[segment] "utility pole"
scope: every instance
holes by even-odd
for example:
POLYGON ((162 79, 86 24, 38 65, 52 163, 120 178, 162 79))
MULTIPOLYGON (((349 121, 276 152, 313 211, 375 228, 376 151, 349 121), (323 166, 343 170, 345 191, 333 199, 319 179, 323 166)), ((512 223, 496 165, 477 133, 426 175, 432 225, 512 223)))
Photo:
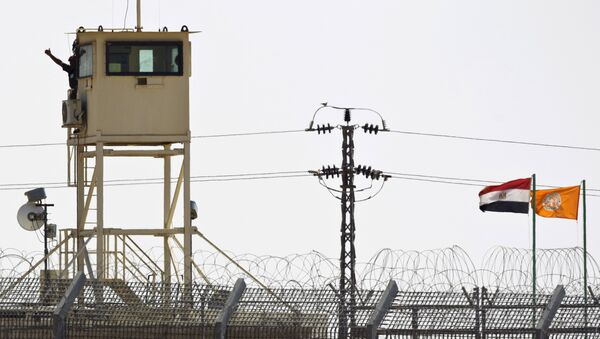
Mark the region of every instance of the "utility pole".
MULTIPOLYGON (((355 181, 355 174, 361 174, 372 180, 383 179, 383 183, 390 177, 381 172, 365 166, 355 166, 354 157, 354 131, 362 126, 351 124, 353 110, 374 112, 381 118, 379 114, 372 110, 359 108, 348 108, 329 106, 325 102, 315 113, 307 131, 316 131, 320 134, 330 133, 336 127, 342 130, 342 163, 340 169, 335 166, 309 172, 318 177, 331 192, 339 193, 337 197, 341 202, 341 210, 342 214, 340 244, 341 245, 340 258, 339 298, 338 313, 339 328, 338 333, 338 339, 355 338, 356 334, 352 329, 356 328, 356 281, 355 268, 356 264, 355 233, 355 222, 354 213, 356 200, 355 193, 356 188, 355 181), (329 124, 325 125, 317 125, 317 129, 313 128, 315 119, 320 110, 326 108, 344 111, 344 124, 334 127, 329 124), (327 186, 323 181, 323 177, 327 179, 341 176, 341 191, 327 186)), ((365 132, 377 134, 380 130, 386 132, 385 121, 381 119, 382 126, 365 124, 362 128, 365 132)))

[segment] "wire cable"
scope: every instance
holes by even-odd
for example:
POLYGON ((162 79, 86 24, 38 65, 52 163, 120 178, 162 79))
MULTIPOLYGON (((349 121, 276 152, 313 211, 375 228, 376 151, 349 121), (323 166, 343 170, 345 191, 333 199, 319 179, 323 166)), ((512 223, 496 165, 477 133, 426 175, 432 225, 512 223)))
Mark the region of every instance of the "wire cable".
MULTIPOLYGON (((433 179, 451 180, 456 181, 468 182, 490 184, 502 184, 502 181, 496 181, 476 179, 466 178, 453 177, 437 176, 418 174, 405 173, 391 172, 384 172, 391 175, 395 175, 405 177, 415 177, 433 179)), ((537 185, 537 187, 552 188, 559 188, 563 186, 547 185, 537 185)), ((586 189, 586 191, 596 192, 600 192, 600 189, 590 188, 592 189, 586 189)), ((480 185, 474 185, 477 186, 482 186, 480 185)))
POLYGON ((42 143, 22 144, 14 144, 0 145, 0 148, 14 148, 31 147, 35 147, 54 146, 63 146, 67 144, 63 142, 64 143, 42 143))
MULTIPOLYGON (((235 133, 215 134, 199 135, 195 135, 190 137, 193 139, 198 139, 219 138, 228 137, 251 136, 261 135, 280 134, 287 134, 292 133, 305 132, 305 130, 276 130, 272 131, 247 132, 235 133)), ((53 143, 42 143, 20 144, 12 144, 0 145, 0 148, 12 148, 33 147, 56 146, 64 146, 67 144, 64 142, 57 142, 53 143)))
POLYGON ((395 130, 391 130, 388 132, 401 134, 422 136, 435 137, 457 139, 474 141, 493 142, 497 143, 514 144, 532 146, 555 148, 571 149, 575 150, 596 151, 600 151, 600 148, 568 145, 554 144, 543 143, 512 140, 501 139, 485 138, 465 136, 445 134, 441 134, 420 132, 409 131, 395 130))
POLYGON ((307 132, 304 130, 281 130, 277 131, 272 131, 250 132, 233 133, 223 134, 219 134, 199 135, 191 136, 192 139, 211 138, 231 137, 246 136, 266 135, 273 134, 285 134, 290 133, 307 132))
MULTIPOLYGON (((400 134, 422 136, 454 139, 474 141, 489 142, 541 147, 591 151, 600 151, 600 148, 592 147, 557 144, 542 143, 514 140, 487 138, 474 137, 458 135, 432 133, 400 130, 391 130, 388 132, 400 134)), ((230 137, 251 136, 277 134, 286 134, 303 132, 307 132, 301 128, 296 130, 280 130, 268 131, 250 132, 230 133, 216 134, 196 135, 190 137, 193 139, 200 139, 219 138, 230 137)), ((64 142, 57 142, 55 143, 43 143, 21 144, 14 144, 0 145, 0 148, 38 147, 51 146, 63 146, 67 144, 64 142)))
MULTIPOLYGON (((290 171, 286 172, 269 172, 259 173, 233 174, 206 176, 192 176, 190 182, 211 182, 234 181, 268 179, 291 178, 304 177, 313 176, 305 171, 290 171)), ((69 187, 66 182, 56 182, 52 183, 32 183, 10 184, 4 184, 0 185, 0 191, 20 190, 31 189, 41 186, 45 186, 45 188, 67 188, 69 187)), ((107 184, 104 186, 133 186, 142 185, 163 184, 162 178, 147 178, 145 179, 124 179, 106 180, 107 184)), ((172 183, 177 182, 176 178, 171 178, 172 183)))
POLYGON ((128 13, 129 5, 129 0, 126 0, 126 9, 123 22, 123 29, 125 32, 126 28, 126 22, 128 13))
MULTIPOLYGON (((306 171, 275 171, 273 172, 239 173, 230 174, 200 175, 190 176, 191 182, 213 182, 267 179, 292 178, 314 176, 306 171)), ((396 179, 406 180, 467 186, 481 187, 487 184, 500 184, 503 182, 478 179, 429 175, 421 174, 393 172, 384 171, 396 179)), ((39 182, 37 183, 14 183, 0 184, 0 191, 17 190, 29 189, 43 186, 47 188, 64 188, 69 187, 66 182, 39 182)), ((115 179, 105 180, 106 186, 130 186, 139 185, 162 184, 163 178, 156 177, 154 178, 135 178, 115 179)), ((340 193, 340 191, 331 188, 326 185, 320 177, 319 183, 328 189, 340 193)), ((550 185, 538 185, 538 187, 551 188, 558 188, 562 186, 550 185)), ((589 188, 585 191, 592 192, 600 192, 600 189, 593 188, 589 188)), ((588 194, 586 196, 600 197, 600 195, 588 194)), ((178 178, 171 178, 171 182, 176 182, 178 178)))
MULTIPOLYGON (((208 175, 199 175, 189 177, 192 179, 219 178, 236 177, 265 176, 279 175, 300 174, 306 173, 306 171, 279 171, 277 172, 264 172, 252 173, 230 174, 208 175)), ((45 186, 67 186, 66 182, 63 181, 59 182, 48 182, 26 183, 12 183, 0 184, 0 188, 5 187, 45 186)), ((134 182, 164 181, 162 177, 156 177, 154 178, 136 178, 116 179, 104 180, 105 183, 134 182)), ((178 179, 176 178, 171 178, 172 183, 178 179)))
MULTIPOLYGON (((391 177, 397 179, 415 181, 435 183, 449 184, 465 186, 473 186, 481 188, 483 186, 481 185, 469 182, 452 181, 440 179, 433 179, 421 178, 409 177, 405 176, 391 175, 391 177)), ((600 197, 600 195, 586 194, 587 197, 600 197)), ((540 185, 537 187, 553 187, 555 188, 559 186, 552 186, 540 185)), ((595 189, 592 191, 600 191, 600 190, 595 189)), ((590 190, 585 189, 589 192, 590 190)))

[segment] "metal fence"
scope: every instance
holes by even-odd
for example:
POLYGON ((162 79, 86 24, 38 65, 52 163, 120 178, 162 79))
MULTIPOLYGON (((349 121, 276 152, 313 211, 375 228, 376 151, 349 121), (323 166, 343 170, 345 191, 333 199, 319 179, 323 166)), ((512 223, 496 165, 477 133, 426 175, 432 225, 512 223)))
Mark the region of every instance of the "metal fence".
POLYGON ((108 280, 100 282, 93 280, 42 279, 0 279, 0 338, 145 338, 310 339, 339 338, 339 309, 349 310, 344 319, 353 319, 353 325, 348 332, 350 338, 487 338, 491 339, 502 338, 579 338, 600 339, 600 304, 593 293, 587 302, 580 296, 568 296, 555 299, 557 294, 536 296, 535 307, 532 294, 514 293, 482 288, 447 292, 422 292, 366 290, 357 291, 357 305, 352 309, 340 307, 339 295, 333 287, 322 289, 275 289, 247 288, 241 279, 232 286, 197 284, 193 285, 127 282, 120 280, 108 280), (540 331, 540 319, 549 319, 548 327, 544 331, 540 331), (559 301, 555 310, 548 313, 554 300, 559 301), (369 332, 369 326, 374 326, 374 332, 369 332), (387 297, 391 303, 383 302, 387 297))

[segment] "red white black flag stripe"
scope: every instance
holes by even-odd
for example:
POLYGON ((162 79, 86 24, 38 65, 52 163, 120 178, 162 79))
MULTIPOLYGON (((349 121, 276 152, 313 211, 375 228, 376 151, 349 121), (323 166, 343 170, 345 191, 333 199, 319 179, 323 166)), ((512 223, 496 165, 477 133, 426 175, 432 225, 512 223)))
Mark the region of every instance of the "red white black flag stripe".
POLYGON ((479 207, 481 211, 507 212, 518 213, 523 213, 527 214, 529 209, 531 178, 526 178, 524 179, 519 179, 507 182, 500 185, 486 187, 479 193, 480 201, 479 207))

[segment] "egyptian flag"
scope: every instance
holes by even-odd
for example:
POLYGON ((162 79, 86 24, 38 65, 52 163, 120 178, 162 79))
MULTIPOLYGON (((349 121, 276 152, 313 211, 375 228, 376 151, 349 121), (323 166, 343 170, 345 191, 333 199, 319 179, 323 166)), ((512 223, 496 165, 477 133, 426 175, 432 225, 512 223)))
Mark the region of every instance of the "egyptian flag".
POLYGON ((507 182, 500 185, 492 186, 488 186, 479 192, 480 202, 480 210, 484 212, 487 211, 502 212, 523 213, 527 214, 529 210, 530 192, 531 178, 526 178, 524 179, 519 179, 507 182))

